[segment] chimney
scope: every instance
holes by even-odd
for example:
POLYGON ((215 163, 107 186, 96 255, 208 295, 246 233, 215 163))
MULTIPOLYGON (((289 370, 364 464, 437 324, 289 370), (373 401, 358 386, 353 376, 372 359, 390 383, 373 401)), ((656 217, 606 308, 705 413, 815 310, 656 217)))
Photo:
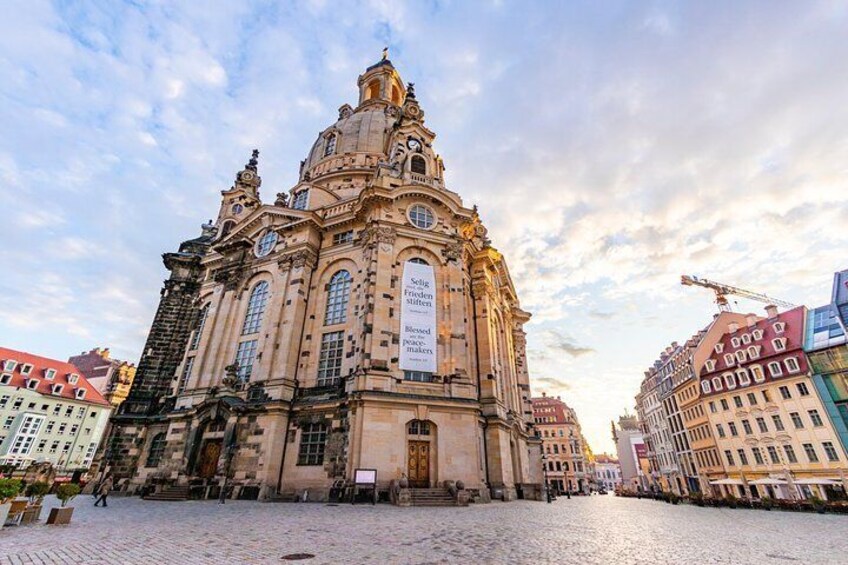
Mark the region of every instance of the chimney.
POLYGON ((755 326, 757 322, 757 317, 754 313, 750 313, 746 315, 746 319, 747 325, 749 328, 755 326))
POLYGON ((546 396, 546 392, 544 391, 542 391, 542 397, 545 398, 546 396))
POLYGON ((731 333, 735 333, 738 331, 739 327, 738 323, 734 321, 728 323, 728 331, 731 333))
POLYGON ((770 304, 765 307, 768 319, 773 319, 777 317, 778 315, 778 311, 776 306, 771 304, 770 304))

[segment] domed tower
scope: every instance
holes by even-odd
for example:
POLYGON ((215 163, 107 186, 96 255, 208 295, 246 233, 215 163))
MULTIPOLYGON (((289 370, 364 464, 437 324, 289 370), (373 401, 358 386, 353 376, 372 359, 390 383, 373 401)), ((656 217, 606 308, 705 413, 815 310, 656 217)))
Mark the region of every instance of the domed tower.
POLYGON ((140 485, 166 475, 180 484, 220 485, 222 469, 229 468, 240 489, 267 499, 309 489, 310 498, 325 496, 336 480, 354 481, 357 469, 375 469, 379 491, 405 475, 413 487, 429 487, 460 480, 470 489, 505 499, 538 494, 541 467, 539 442, 534 439, 523 327, 530 317, 520 306, 504 257, 492 247, 476 209, 465 206, 458 194, 445 188, 442 161, 433 149, 434 133, 428 129, 412 83, 406 85, 386 56, 358 77, 358 106, 343 105, 335 122, 321 132, 301 165, 298 182, 271 205, 259 202, 258 151, 222 196, 217 237, 196 260, 198 274, 182 306, 193 309, 191 329, 174 335, 170 318, 161 322, 153 351, 167 347, 183 357, 175 372, 162 371, 152 376, 171 396, 150 399, 158 417, 131 429, 145 429, 129 456, 137 459, 131 485, 140 485))

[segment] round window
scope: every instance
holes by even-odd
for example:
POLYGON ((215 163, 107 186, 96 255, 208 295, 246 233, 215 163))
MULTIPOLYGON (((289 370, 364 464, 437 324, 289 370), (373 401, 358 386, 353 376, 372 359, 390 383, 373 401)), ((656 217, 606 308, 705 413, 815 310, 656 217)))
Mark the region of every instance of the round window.
POLYGON ((412 224, 421 229, 430 229, 434 223, 434 214, 430 209, 422 205, 413 205, 409 212, 409 219, 412 224))
POLYGON ((276 245, 278 237, 276 232, 272 231, 268 231, 257 241, 255 252, 257 257, 264 257, 270 253, 276 245))
POLYGON ((237 203, 232 206, 232 213, 236 215, 240 214, 243 210, 243 205, 237 203))

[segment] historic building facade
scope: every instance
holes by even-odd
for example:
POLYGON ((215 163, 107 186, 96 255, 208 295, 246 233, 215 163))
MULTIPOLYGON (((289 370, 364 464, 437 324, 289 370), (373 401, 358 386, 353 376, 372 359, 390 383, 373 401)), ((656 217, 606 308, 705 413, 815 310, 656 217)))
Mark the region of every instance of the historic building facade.
POLYGON ((475 208, 469 208, 445 185, 443 160, 433 149, 435 134, 424 125, 424 114, 410 85, 404 85, 392 63, 384 58, 359 77, 359 105, 341 105, 337 121, 321 132, 300 168, 298 183, 268 206, 259 199, 258 151, 223 194, 217 221, 163 259, 170 272, 132 388, 114 423, 104 459, 127 490, 151 483, 189 485, 210 496, 226 477, 237 487, 232 496, 271 498, 309 490, 309 498, 325 498, 332 484, 353 479, 355 469, 376 469, 379 490, 405 476, 413 487, 432 487, 457 479, 486 497, 535 496, 541 483, 540 447, 533 428, 523 326, 531 316, 521 308, 503 256, 492 247, 475 208))
POLYGON ((591 452, 585 440, 575 411, 559 398, 548 397, 544 392, 543 396, 532 399, 533 414, 538 434, 542 441, 543 453, 543 462, 549 486, 555 494, 567 492, 588 492, 590 485, 594 480, 593 472, 589 467, 591 452))
POLYGON ((117 407, 127 398, 136 372, 136 367, 131 363, 112 358, 109 348, 95 348, 91 350, 69 358, 68 362, 77 367, 85 376, 90 384, 96 388, 113 406, 117 407))

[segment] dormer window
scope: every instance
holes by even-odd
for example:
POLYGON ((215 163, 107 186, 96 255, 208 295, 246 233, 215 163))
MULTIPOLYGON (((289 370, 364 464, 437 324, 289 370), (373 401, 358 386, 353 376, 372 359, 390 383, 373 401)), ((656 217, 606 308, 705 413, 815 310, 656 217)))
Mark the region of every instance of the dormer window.
POLYGON ((78 381, 79 377, 77 374, 72 373, 68 375, 67 379, 69 384, 74 385, 76 385, 78 381))
POLYGON ((722 353, 723 349, 723 344, 719 343, 714 346, 714 349, 717 354, 718 354, 722 353))
POLYGON ((749 375, 748 370, 743 368, 744 369, 738 369, 736 373, 738 380, 740 386, 746 386, 750 385, 751 380, 749 375))
POLYGON ((75 395, 76 399, 80 399, 81 400, 85 398, 86 390, 87 389, 80 388, 75 390, 75 395))
POLYGON ((733 337, 731 340, 731 344, 733 348, 738 348, 740 345, 740 339, 737 337, 733 337))
POLYGON ((711 391, 711 386, 709 380, 702 380, 701 383, 702 392, 705 394, 709 394, 711 391))
POLYGON ((789 373, 796 373, 800 371, 800 367, 796 358, 794 356, 789 358, 785 359, 784 363, 789 373))
POLYGON ((723 387, 721 378, 715 376, 712 380, 713 389, 716 391, 720 391, 723 387))
POLYGON ((326 157, 336 153, 337 135, 335 134, 331 134, 326 137, 324 143, 325 143, 323 156, 326 157))
POLYGON ((33 365, 31 364, 26 363, 22 365, 20 370, 22 375, 27 376, 29 376, 33 369, 33 365))
POLYGON ((49 368, 44 370, 44 377, 45 379, 50 381, 54 380, 55 376, 57 372, 55 369, 49 368))
POLYGON ((775 333, 783 333, 785 329, 785 323, 783 322, 776 322, 773 326, 775 333))
POLYGON ((27 388, 31 390, 36 390, 39 384, 39 380, 34 378, 31 378, 27 380, 27 388))
POLYGON ((762 339, 763 335, 763 331, 761 329, 757 329, 752 332, 752 335, 754 340, 758 340, 762 339))
POLYGON ((714 370, 715 366, 715 361, 712 359, 708 359, 705 363, 705 368, 707 372, 711 372, 714 370))
POLYGON ((772 342, 774 349, 779 352, 786 350, 786 344, 787 340, 784 338, 775 338, 772 342))
POLYGON ((735 364, 735 359, 733 355, 728 353, 724 355, 724 359, 725 363, 727 366, 731 366, 735 364))
POLYGON ((732 389, 736 388, 736 379, 734 373, 724 373, 723 375, 725 383, 728 389, 732 389))
POLYGON ((754 359, 759 357, 760 353, 760 346, 755 346, 751 345, 747 350, 749 358, 754 359))
POLYGON ((9 372, 10 372, 14 371, 17 365, 17 361, 10 359, 4 361, 4 365, 3 370, 9 372))
POLYGON ((773 362, 768 364, 769 371, 772 377, 777 377, 782 376, 783 372, 781 366, 778 362, 773 362))
POLYGON ((5 373, 1 375, 0 376, 0 385, 7 385, 10 383, 12 376, 10 373, 5 373))
POLYGON ((760 365, 752 365, 750 369, 753 376, 754 381, 757 383, 763 383, 765 380, 765 375, 763 370, 760 365))
POLYGON ((60 395, 63 391, 64 385, 60 384, 53 384, 51 388, 51 390, 52 394, 56 395, 60 395))
POLYGON ((307 210, 309 191, 307 190, 302 190, 295 193, 292 201, 291 208, 299 210, 307 210))
POLYGON ((751 336, 748 334, 743 334, 741 338, 742 343, 746 345, 750 343, 751 341, 751 336))

